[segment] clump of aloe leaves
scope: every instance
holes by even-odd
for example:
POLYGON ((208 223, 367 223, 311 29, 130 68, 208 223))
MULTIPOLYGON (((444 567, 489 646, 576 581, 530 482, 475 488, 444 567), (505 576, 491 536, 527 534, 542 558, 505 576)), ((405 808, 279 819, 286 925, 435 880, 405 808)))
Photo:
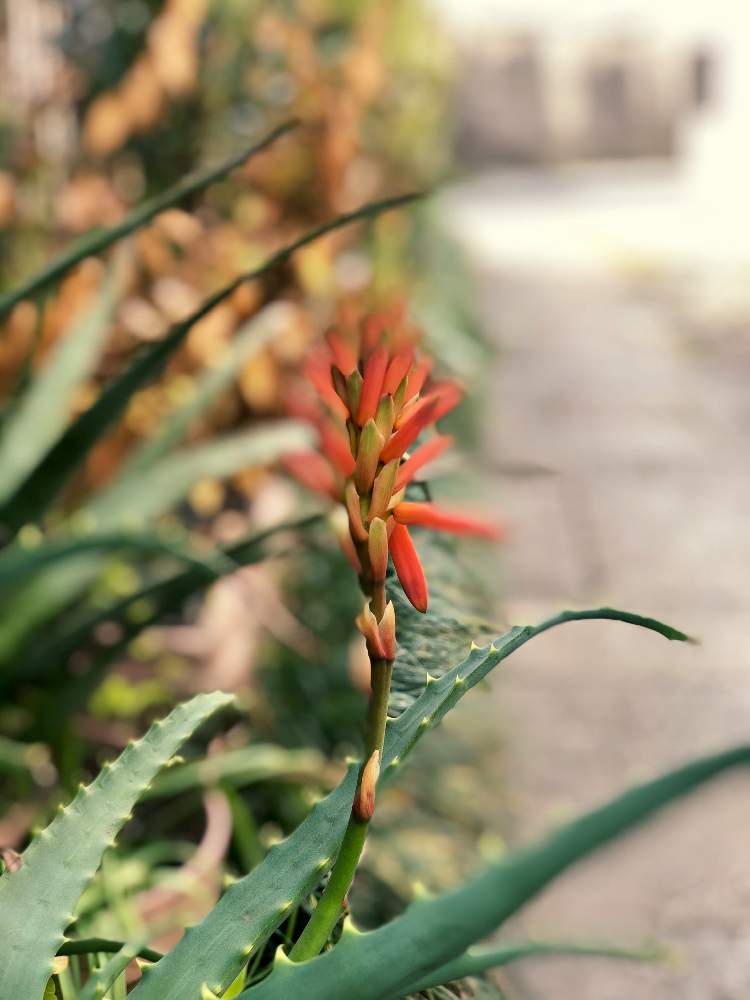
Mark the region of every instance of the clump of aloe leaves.
MULTIPOLYGON (((220 692, 198 695, 156 723, 72 799, 18 856, 5 851, 0 886, 0 993, 15 1000, 88 1000, 132 996, 138 1000, 205 1000, 242 996, 252 1000, 389 1000, 398 997, 468 995, 474 984, 510 961, 555 953, 637 960, 654 958, 653 949, 587 942, 496 939, 480 945, 563 871, 725 770, 750 762, 750 746, 740 746, 696 761, 635 787, 521 850, 511 852, 447 893, 419 896, 397 918, 366 932, 347 911, 346 898, 382 789, 396 780, 412 749, 494 668, 537 635, 573 621, 609 619, 613 628, 639 627, 671 640, 686 641, 686 634, 651 618, 610 608, 568 611, 535 625, 514 627, 490 642, 466 643, 462 656, 450 664, 438 644, 421 678, 389 708, 389 684, 399 675, 405 599, 420 613, 427 609, 428 586, 409 532, 413 525, 485 536, 498 530, 459 511, 445 511, 406 493, 417 472, 449 444, 443 435, 424 435, 460 398, 459 388, 436 379, 432 385, 404 314, 373 317, 362 331, 335 330, 308 369, 313 408, 299 414, 304 420, 250 431, 224 442, 211 473, 225 476, 235 465, 278 460, 337 505, 338 529, 364 597, 357 623, 370 656, 372 692, 363 752, 333 791, 316 803, 293 833, 276 844, 245 876, 226 887, 215 906, 164 955, 145 940, 84 939, 76 933, 76 907, 139 800, 168 781, 175 795, 190 782, 181 766, 160 774, 186 740, 211 716, 218 727, 233 698, 220 692), (125 978, 137 960, 140 978, 125 978)), ((224 549, 201 551, 154 528, 155 518, 177 498, 207 454, 176 448, 193 410, 177 416, 106 490, 71 510, 58 508, 63 489, 104 433, 116 423, 134 393, 158 375, 193 325, 241 284, 273 271, 304 245, 331 230, 405 205, 416 196, 408 194, 373 203, 304 234, 249 274, 239 275, 122 370, 72 423, 66 423, 68 391, 89 370, 105 332, 117 292, 116 264, 55 355, 6 412, 0 444, 0 560, 2 684, 6 693, 31 680, 39 683, 65 668, 72 653, 87 644, 89 671, 69 683, 90 690, 126 643, 219 577, 265 556, 274 537, 308 531, 316 516, 243 539, 224 549), (104 555, 113 551, 166 558, 175 568, 105 613, 90 609, 45 635, 44 624, 71 593, 83 590, 104 555), (100 644, 98 625, 115 617, 120 627, 117 643, 100 644), (28 627, 42 630, 32 656, 18 654, 28 627)), ((104 251, 172 204, 213 182, 291 126, 282 126, 251 150, 144 205, 118 227, 93 234, 0 300, 0 316, 24 298, 39 297, 84 257, 104 251)), ((487 982, 482 995, 501 995, 487 982)))

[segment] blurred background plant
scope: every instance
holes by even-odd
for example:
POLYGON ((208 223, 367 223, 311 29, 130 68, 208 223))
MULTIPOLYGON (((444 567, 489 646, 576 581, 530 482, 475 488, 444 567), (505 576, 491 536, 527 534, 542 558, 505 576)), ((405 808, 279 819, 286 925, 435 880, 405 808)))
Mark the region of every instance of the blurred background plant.
MULTIPOLYGON (((223 687, 241 695, 234 725, 219 741, 208 732, 184 754, 190 760, 208 743, 212 771, 187 763, 169 771, 139 811, 79 907, 79 934, 119 939, 144 926, 163 929, 162 946, 215 900, 224 878, 248 871, 277 838, 298 824, 314 796, 338 779, 342 754, 357 750, 365 701, 351 630, 353 591, 341 557, 296 489, 273 469, 273 458, 299 444, 300 429, 282 421, 295 374, 312 343, 331 321, 355 322, 364 308, 407 298, 437 357, 471 387, 479 385, 484 348, 478 335, 462 261, 427 206, 374 217, 365 229, 338 229, 310 243, 253 282, 243 282, 203 317, 192 320, 209 296, 321 223, 391 192, 428 187, 449 173, 452 141, 448 89, 452 71, 450 48, 420 3, 317 0, 249 5, 243 3, 10 0, 6 7, 0 66, 0 249, 3 261, 0 294, 8 292, 89 231, 121 224, 134 209, 205 165, 226 161, 277 121, 300 122, 259 153, 159 213, 106 260, 90 257, 5 311, 0 349, 2 496, 0 574, 0 843, 10 849, 155 715, 193 690, 223 687), (186 333, 159 374, 130 392, 121 417, 39 501, 39 492, 62 432, 181 323, 186 333), (276 526, 301 517, 305 533, 275 532, 276 526)), ((442 642, 451 656, 476 633, 445 613, 438 590, 431 619, 400 637, 410 664, 395 692, 394 712, 421 686, 420 644, 442 642)), ((386 871, 367 870, 361 907, 371 924, 402 906, 414 851, 396 850, 386 871)), ((438 781, 417 781, 400 792, 402 819, 423 832, 427 855, 438 856, 444 835, 429 849, 431 817, 448 806, 438 781)), ((473 571, 466 573, 463 604, 475 624, 485 610, 473 571)), ((470 809, 463 822, 468 846, 488 820, 470 809)), ((453 423, 468 446, 472 440, 471 405, 453 423)), ((425 556, 455 565, 456 554, 439 542, 425 556)), ((441 478, 446 490, 462 469, 453 467, 441 478)), ((444 885, 455 870, 443 865, 444 885)))

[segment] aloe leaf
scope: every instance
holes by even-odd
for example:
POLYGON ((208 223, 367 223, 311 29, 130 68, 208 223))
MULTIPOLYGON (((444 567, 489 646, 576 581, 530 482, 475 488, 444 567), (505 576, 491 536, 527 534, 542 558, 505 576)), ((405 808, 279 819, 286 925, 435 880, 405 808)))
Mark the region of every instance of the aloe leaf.
MULTIPOLYGON (((0 692, 15 675, 30 679, 50 676, 64 669, 69 656, 88 642, 94 644, 94 651, 99 655, 99 669, 91 668, 96 674, 144 629, 156 623, 165 615, 177 609, 190 597, 200 592, 217 577, 212 567, 195 565, 187 569, 159 580, 103 610, 90 611, 77 621, 63 621, 60 630, 41 635, 31 649, 0 674, 0 692), (97 647, 94 635, 97 626, 106 622, 116 623, 122 629, 122 640, 112 647, 97 647)), ((284 522, 218 551, 221 570, 260 562, 269 552, 269 544, 280 536, 305 529, 319 522, 322 516, 316 513, 292 522, 284 522)))
MULTIPOLYGON (((129 946, 124 942, 101 938, 90 938, 88 939, 70 939, 65 941, 57 951, 57 956, 69 956, 99 953, 116 953, 129 946)), ((132 957, 140 957, 152 962, 159 961, 162 957, 162 953, 141 944, 137 947, 136 954, 132 957)))
MULTIPOLYGON (((198 996, 203 982, 216 992, 229 985, 247 958, 268 939, 294 905, 310 891, 331 865, 348 821, 358 768, 352 764, 340 785, 316 805, 300 826, 285 840, 275 845, 263 861, 244 878, 230 886, 211 913, 197 926, 188 930, 178 945, 147 973, 132 995, 138 1000, 187 1000, 198 996)), ((622 620, 677 637, 683 635, 657 621, 606 608, 592 611, 565 612, 534 627, 515 627, 487 647, 472 647, 464 661, 437 679, 429 681, 421 694, 397 719, 388 721, 380 782, 391 779, 416 742, 442 719, 464 694, 483 679, 494 667, 531 638, 562 622, 592 617, 622 620)), ((473 937, 451 954, 444 954, 434 966, 445 962, 474 941, 473 937)), ((423 971, 417 967, 411 975, 412 980, 423 971)), ((360 996, 355 988, 345 996, 360 996)), ((308 996, 303 992, 286 996, 308 996)))
POLYGON ((114 271, 110 270, 91 303, 75 316, 68 328, 62 333, 44 366, 29 382, 26 390, 5 418, 0 439, 0 502, 5 501, 55 442, 67 420, 72 393, 93 369, 108 331, 115 304, 117 283, 114 271))
POLYGON ((191 734, 210 714, 232 702, 231 696, 218 692, 199 696, 173 710, 167 718, 153 725, 141 740, 129 745, 114 763, 103 770, 91 785, 81 788, 74 800, 31 843, 22 856, 23 863, 18 870, 0 877, 0 975, 5 996, 31 999, 41 997, 51 972, 52 960, 64 940, 64 931, 71 922, 74 908, 79 897, 99 866, 103 852, 113 841, 140 796, 158 772, 191 734))
POLYGON ((228 160, 203 172, 184 179, 161 194, 143 203, 117 225, 85 234, 43 269, 14 289, 0 296, 0 318, 19 302, 40 292, 85 258, 99 253, 117 241, 129 235, 149 222, 159 213, 200 192, 254 155, 265 149, 280 137, 296 126, 295 120, 280 125, 258 142, 246 148, 228 160))
POLYGON ((165 554, 208 571, 215 576, 237 567, 229 562, 223 566, 221 555, 202 554, 185 545, 154 533, 136 533, 122 531, 49 539, 32 548, 13 547, 0 552, 0 588, 17 584, 25 578, 53 564, 88 553, 104 554, 114 552, 141 554, 165 554))
POLYGON ((241 275, 214 293, 194 312, 184 320, 172 326, 165 337, 148 348, 136 358, 121 376, 109 384, 94 403, 71 424, 53 447, 41 461, 0 513, 0 521, 15 529, 27 522, 38 519, 82 462, 86 454, 107 430, 117 421, 135 392, 160 374, 172 354, 183 342, 193 325, 245 283, 259 278, 283 265, 297 250, 330 232, 361 220, 374 217, 420 198, 421 193, 409 193, 367 204, 315 227, 275 253, 257 268, 241 275))
POLYGON ((324 758, 318 752, 311 750, 289 750, 274 744, 253 744, 208 757, 204 759, 174 766, 154 780, 143 798, 174 796, 196 788, 210 788, 219 784, 242 787, 268 780, 284 781, 303 780, 319 782, 325 770, 324 758))
POLYGON ((439 985, 464 979, 471 976, 480 976, 493 969, 527 958, 571 956, 586 957, 600 957, 636 961, 658 961, 663 955, 663 951, 655 947, 627 948, 604 944, 557 941, 522 941, 518 942, 504 942, 495 946, 470 948, 458 957, 434 970, 428 975, 411 983, 405 991, 410 994, 421 992, 439 985))
POLYGON ((629 791, 577 819, 536 845, 513 853, 455 890, 436 897, 416 901, 400 917, 373 932, 361 933, 351 928, 331 951, 305 963, 277 962, 269 978, 241 995, 249 1000, 281 1000, 298 995, 310 1000, 373 1000, 401 997, 411 989, 410 984, 430 978, 433 971, 455 958, 476 941, 490 933, 568 867, 634 827, 671 802, 728 769, 750 763, 750 744, 697 760, 629 791))
POLYGON ((274 327, 268 322, 265 310, 249 320, 237 333, 218 361, 198 378, 191 398, 167 417, 153 435, 139 446, 118 473, 117 482, 141 473, 168 452, 185 437, 193 421, 207 409, 224 389, 228 387, 241 369, 274 335, 274 327))
POLYGON ((133 943, 126 943, 106 961, 104 965, 91 974, 89 978, 76 995, 75 1000, 100 1000, 105 996, 106 992, 126 969, 130 962, 141 955, 143 940, 133 943))
POLYGON ((312 432, 308 426, 294 421, 279 421, 246 431, 241 431, 215 438, 204 443, 178 450, 142 471, 138 476, 126 477, 96 496, 83 510, 83 515, 90 515, 97 527, 108 527, 124 521, 146 521, 168 510, 184 497, 195 483, 202 478, 226 478, 249 466, 265 464, 275 461, 283 454, 308 448, 312 442, 312 432))

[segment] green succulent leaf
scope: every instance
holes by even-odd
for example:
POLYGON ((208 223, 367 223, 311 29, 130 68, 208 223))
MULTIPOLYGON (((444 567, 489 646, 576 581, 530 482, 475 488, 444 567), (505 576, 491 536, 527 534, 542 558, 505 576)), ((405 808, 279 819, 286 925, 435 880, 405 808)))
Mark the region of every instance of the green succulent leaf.
POLYGON ((583 943, 564 941, 521 941, 517 942, 504 942, 495 946, 470 948, 453 960, 433 970, 426 976, 414 981, 406 990, 410 993, 418 993, 437 986, 475 976, 481 976, 493 969, 527 958, 571 956, 580 957, 601 957, 635 961, 657 961, 663 957, 663 951, 653 946, 634 948, 625 948, 607 944, 583 943))
POLYGON ((156 533, 137 533, 122 531, 48 539, 32 548, 16 546, 0 552, 0 588, 15 585, 50 565, 88 553, 105 554, 116 552, 128 554, 158 554, 167 555, 217 576, 237 567, 222 554, 214 556, 209 552, 204 555, 188 546, 156 533))
POLYGON ((168 510, 184 497, 195 483, 202 478, 224 479, 247 467, 271 463, 289 452, 307 449, 312 444, 312 432, 308 426, 294 421, 277 421, 246 431, 240 431, 212 439, 204 443, 178 450, 143 470, 138 476, 126 477, 101 493, 84 508, 84 514, 92 517, 98 527, 109 527, 125 520, 147 521, 168 510))
POLYGON ((514 852, 457 889, 434 898, 417 900, 398 918, 375 931, 360 933, 352 928, 333 949, 307 963, 277 962, 269 978, 241 995, 249 1000, 281 1000, 298 995, 310 1000, 347 1000, 356 995, 359 1000, 395 1000, 412 990, 414 984, 431 979, 434 971, 461 955, 465 949, 494 930, 564 870, 647 819, 658 810, 730 768, 750 764, 750 746, 746 745, 698 760, 632 789, 567 825, 537 845, 514 852))
POLYGON ((216 579, 216 569, 226 572, 262 561, 272 552, 271 543, 298 531, 302 531, 320 521, 322 515, 314 514, 292 521, 283 522, 217 551, 217 566, 195 564, 186 569, 154 582, 106 609, 86 612, 78 619, 65 618, 58 629, 39 635, 32 647, 0 676, 0 690, 16 676, 31 679, 53 676, 64 670, 71 653, 88 644, 97 662, 89 672, 93 684, 107 664, 142 631, 177 609, 187 600, 200 592, 216 579), (113 622, 121 629, 121 640, 112 646, 100 645, 94 636, 98 625, 113 622))
POLYGON ((104 852, 128 818, 135 803, 157 773, 199 725, 210 715, 231 702, 231 696, 218 692, 199 696, 173 710, 167 718, 153 725, 143 738, 127 747, 115 762, 103 770, 90 786, 82 787, 74 799, 32 842, 23 854, 21 867, 0 877, 0 974, 4 995, 32 1000, 42 995, 51 971, 52 960, 64 940, 64 932, 73 919, 73 910, 82 892, 97 870, 104 852))
POLYGON ((265 149, 297 125, 294 120, 279 125, 258 142, 246 148, 226 161, 192 177, 187 177, 161 194, 139 206, 121 222, 111 228, 95 230, 84 235, 43 269, 14 289, 0 296, 0 318, 9 312, 18 302, 37 294, 53 283, 86 257, 96 255, 148 223, 158 214, 205 189, 251 157, 265 149))
POLYGON ((116 301, 117 271, 110 269, 91 303, 74 317, 68 328, 64 330, 41 370, 31 379, 25 391, 4 419, 0 444, 0 504, 10 497, 57 439, 68 417, 72 393, 92 371, 109 330, 116 301))
MULTIPOLYGON (((249 956, 262 946, 292 908, 329 869, 346 828, 357 777, 357 765, 352 765, 340 785, 316 806, 292 835, 274 846, 261 864, 230 888, 203 922, 188 930, 177 946, 146 974, 133 994, 134 1000, 194 1000, 204 982, 216 992, 229 985, 249 956)), ((568 611, 534 627, 516 627, 486 647, 473 647, 464 661, 436 680, 431 680, 413 703, 387 726, 380 782, 389 781, 421 736, 436 725, 469 689, 481 681, 494 667, 531 638, 562 622, 591 618, 623 620, 675 637, 683 635, 657 621, 606 608, 589 611, 568 611)), ((442 955, 436 966, 452 958, 477 938, 471 938, 450 954, 442 955)), ((411 975, 412 980, 424 970, 416 968, 411 975)), ((356 988, 345 995, 347 999, 358 994, 356 988)), ((304 991, 285 996, 308 996, 304 991)))
POLYGON ((142 352, 123 373, 105 388, 95 402, 72 423, 13 495, 0 513, 0 522, 16 529, 25 523, 39 518, 83 461, 87 453, 120 417, 134 393, 161 373, 170 357, 184 341, 193 326, 244 283, 256 280, 283 265, 297 250, 330 232, 364 219, 371 218, 409 203, 420 197, 421 193, 410 193, 369 203, 351 212, 339 216, 310 230, 274 254, 258 267, 239 276, 207 298, 200 307, 184 320, 173 325, 165 337, 142 352))

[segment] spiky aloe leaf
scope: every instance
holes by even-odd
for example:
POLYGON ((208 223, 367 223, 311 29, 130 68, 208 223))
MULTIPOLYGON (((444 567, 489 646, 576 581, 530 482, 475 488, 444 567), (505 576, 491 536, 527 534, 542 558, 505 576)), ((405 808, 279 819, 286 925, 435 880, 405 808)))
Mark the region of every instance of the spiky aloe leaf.
POLYGON ((14 528, 39 518, 82 462, 91 448, 119 418, 134 393, 161 373, 169 358, 184 341, 193 325, 245 283, 256 280, 283 265, 297 250, 330 232, 360 220, 377 216, 421 197, 421 193, 410 193, 370 203, 313 228, 274 254, 258 267, 239 276, 207 298, 200 307, 184 320, 173 325, 165 337, 142 352, 123 373, 106 387, 94 403, 72 423, 6 504, 0 513, 0 522, 14 528))
POLYGON ((433 970, 426 976, 410 984, 406 992, 417 993, 448 983, 474 976, 480 976, 493 969, 507 965, 520 959, 557 956, 598 957, 612 958, 633 961, 656 961, 663 957, 664 951, 653 946, 637 948, 625 948, 612 945, 563 941, 522 941, 518 942, 504 942, 494 946, 470 948, 453 960, 433 970))
MULTIPOLYGON (((155 966, 147 970, 142 982, 133 993, 134 1000, 195 1000, 204 982, 216 993, 230 984, 249 955, 262 946, 296 902, 309 892, 332 862, 346 827, 356 781, 357 767, 352 764, 341 784, 315 807, 293 834, 273 847, 262 863, 243 879, 231 885, 217 905, 201 923, 188 931, 178 945, 155 966)), ((670 638, 688 638, 682 633, 652 619, 606 608, 594 610, 565 612, 534 627, 516 627, 488 646, 472 648, 465 660, 438 679, 430 682, 419 697, 396 719, 388 722, 380 781, 388 781, 421 736, 439 723, 464 694, 483 679, 494 667, 531 638, 562 622, 591 618, 622 620, 651 629, 670 638)), ((466 945, 442 957, 439 965, 464 949, 466 945)), ((358 996, 356 988, 346 997, 358 996)), ((417 968, 411 978, 420 974, 417 968)))
POLYGON ((70 924, 77 900, 99 866, 103 852, 113 841, 141 794, 158 772, 196 728, 212 713, 231 702, 231 695, 218 692, 199 696, 173 710, 167 718, 153 725, 142 739, 129 745, 114 763, 103 770, 91 785, 82 788, 70 805, 60 812, 46 829, 34 839, 23 855, 20 870, 0 876, 0 977, 4 996, 33 999, 41 997, 50 974, 52 960, 64 939, 64 930, 70 924))
POLYGON ((310 447, 312 440, 309 426, 293 421, 277 421, 246 431, 240 431, 212 439, 203 444, 178 450, 143 470, 139 475, 119 480, 101 493, 84 508, 84 514, 90 515, 97 526, 109 527, 127 519, 148 520, 166 511, 183 498, 194 484, 201 478, 226 478, 249 466, 265 464, 277 460, 281 455, 310 447))
POLYGON ((75 316, 60 338, 41 370, 31 379, 24 393, 5 417, 0 442, 0 502, 5 501, 31 471, 57 438, 68 417, 71 396, 73 392, 92 370, 107 334, 116 299, 116 273, 110 270, 91 303, 75 316))
POLYGON ((140 205, 121 222, 111 228, 95 230, 84 235, 43 269, 14 289, 0 297, 0 318, 4 315, 17 303, 42 291, 86 257, 95 255, 150 222, 157 214, 202 191, 254 155, 265 149, 281 136, 296 126, 296 121, 289 121, 280 125, 258 142, 246 148, 226 161, 192 177, 187 177, 166 191, 140 205))
POLYGON ((419 899, 394 921, 374 931, 363 934, 351 928, 332 950, 307 963, 278 962, 268 979, 241 995, 249 1000, 281 1000, 302 995, 308 1000, 387 1000, 408 994, 412 984, 431 978, 432 972, 462 953, 469 945, 490 933, 565 869, 640 823, 671 802, 728 769, 750 763, 750 746, 746 745, 698 760, 630 790, 601 807, 583 815, 535 846, 515 852, 455 890, 431 899, 419 899))

